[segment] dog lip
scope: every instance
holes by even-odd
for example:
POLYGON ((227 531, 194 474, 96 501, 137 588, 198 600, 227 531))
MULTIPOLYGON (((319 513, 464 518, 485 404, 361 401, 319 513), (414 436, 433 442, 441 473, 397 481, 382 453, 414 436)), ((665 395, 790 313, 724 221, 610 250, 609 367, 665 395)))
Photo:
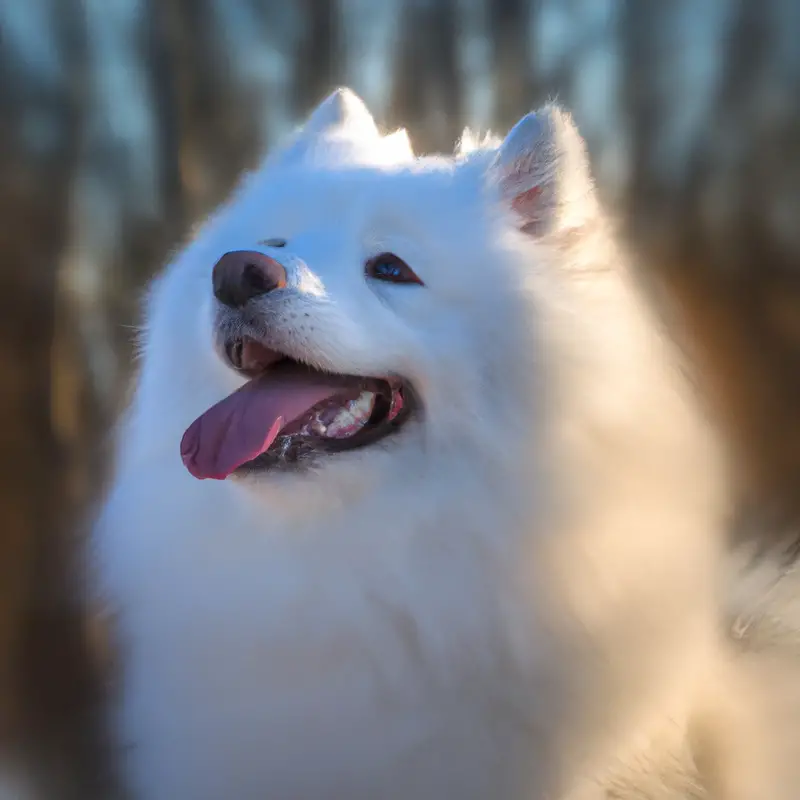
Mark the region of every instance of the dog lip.
POLYGON ((268 372, 273 373, 277 379, 285 374, 310 373, 323 373, 329 382, 376 392, 400 388, 405 382, 402 377, 395 375, 382 375, 377 376, 334 372, 315 368, 284 352, 268 347, 252 336, 244 335, 228 339, 223 344, 224 360, 236 371, 249 379, 257 378, 268 372))
POLYGON ((226 359, 233 368, 251 377, 255 376, 265 371, 271 366, 288 357, 283 353, 267 347, 257 340, 249 336, 244 336, 227 340, 224 344, 224 351, 226 359))

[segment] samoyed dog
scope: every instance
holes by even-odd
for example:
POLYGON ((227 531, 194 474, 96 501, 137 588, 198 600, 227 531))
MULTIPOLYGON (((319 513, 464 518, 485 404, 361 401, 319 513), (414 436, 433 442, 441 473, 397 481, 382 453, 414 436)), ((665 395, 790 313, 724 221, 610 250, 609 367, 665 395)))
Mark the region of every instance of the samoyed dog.
POLYGON ((569 116, 553 105, 524 117, 502 141, 465 136, 454 156, 415 157, 405 131, 383 134, 357 96, 341 89, 322 103, 300 131, 248 178, 156 281, 149 294, 136 392, 120 430, 114 477, 95 528, 92 552, 102 598, 113 613, 120 668, 114 728, 125 782, 135 800, 474 800, 592 798, 776 798, 783 777, 758 742, 751 687, 731 652, 723 601, 725 492, 716 445, 692 397, 679 359, 659 331, 597 205, 584 145, 569 116))

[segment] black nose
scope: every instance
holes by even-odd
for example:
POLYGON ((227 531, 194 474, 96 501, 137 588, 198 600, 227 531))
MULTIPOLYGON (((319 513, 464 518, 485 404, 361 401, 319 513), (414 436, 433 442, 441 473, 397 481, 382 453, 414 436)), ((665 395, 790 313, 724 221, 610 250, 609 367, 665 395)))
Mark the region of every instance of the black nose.
POLYGON ((233 251, 224 254, 214 267, 212 278, 214 295, 222 303, 233 308, 240 308, 253 298, 286 286, 286 273, 284 267, 274 259, 258 251, 233 251))

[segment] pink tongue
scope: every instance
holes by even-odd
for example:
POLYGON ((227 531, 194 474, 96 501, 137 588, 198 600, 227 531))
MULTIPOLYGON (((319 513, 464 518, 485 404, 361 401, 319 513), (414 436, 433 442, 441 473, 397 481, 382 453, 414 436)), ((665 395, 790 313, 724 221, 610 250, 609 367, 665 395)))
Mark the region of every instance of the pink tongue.
POLYGON ((289 375, 280 377, 256 377, 202 414, 186 431, 181 442, 181 456, 184 464, 191 474, 198 479, 224 479, 242 465, 258 456, 268 448, 286 425, 322 401, 344 391, 343 387, 321 382, 319 376, 289 375))

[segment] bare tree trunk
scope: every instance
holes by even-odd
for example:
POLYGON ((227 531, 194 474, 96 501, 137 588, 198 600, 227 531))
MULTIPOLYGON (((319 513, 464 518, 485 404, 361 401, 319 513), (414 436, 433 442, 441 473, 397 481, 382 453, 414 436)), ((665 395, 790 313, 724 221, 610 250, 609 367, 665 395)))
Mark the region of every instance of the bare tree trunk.
POLYGON ((462 112, 462 90, 456 43, 456 6, 454 0, 441 0, 435 3, 414 0, 406 5, 401 25, 389 120, 390 124, 412 128, 416 134, 415 141, 421 150, 442 150, 451 148, 462 132, 465 122, 462 112))
POLYGON ((0 610, 0 726, 5 737, 12 736, 17 745, 34 744, 36 770, 41 777, 53 777, 53 754, 59 751, 64 783, 75 785, 88 730, 82 717, 89 705, 90 668, 83 636, 83 613, 63 568, 76 552, 69 538, 72 509, 63 467, 69 462, 55 404, 54 363, 59 280, 58 267, 68 235, 68 192, 77 162, 80 99, 65 79, 72 56, 79 51, 80 34, 67 14, 48 14, 53 8, 40 0, 33 0, 46 24, 35 32, 36 40, 16 44, 46 49, 51 59, 21 69, 22 60, 2 65, 2 142, 0 164, 5 186, 0 196, 0 245, 8 268, 0 271, 0 414, 5 421, 0 431, 0 448, 4 456, 0 472, 0 584, 4 588, 0 610))

